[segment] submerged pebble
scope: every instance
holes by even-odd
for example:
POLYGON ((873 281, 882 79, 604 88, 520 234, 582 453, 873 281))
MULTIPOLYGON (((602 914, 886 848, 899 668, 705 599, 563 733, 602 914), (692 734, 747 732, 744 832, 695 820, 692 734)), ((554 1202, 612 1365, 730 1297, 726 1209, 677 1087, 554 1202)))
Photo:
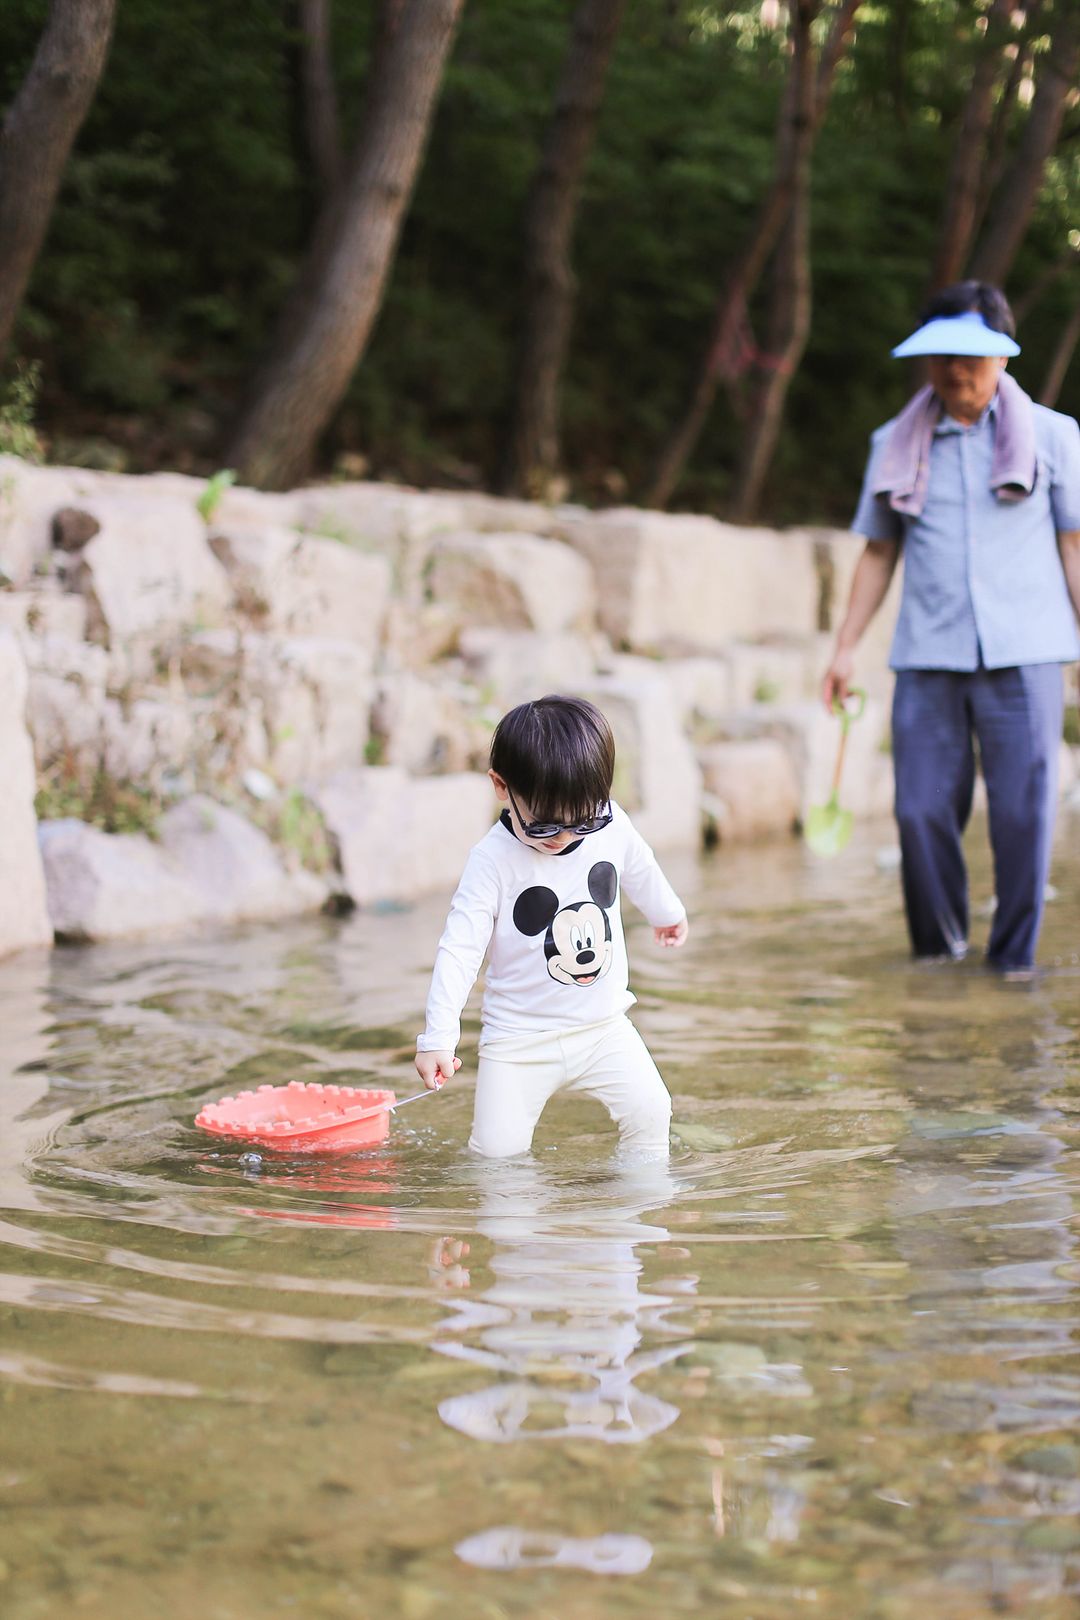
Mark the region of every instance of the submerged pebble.
POLYGON ((1015 1458, 1015 1466, 1023 1470, 1063 1479, 1080 1479, 1080 1446, 1070 1442, 1060 1444, 1040 1446, 1027 1449, 1015 1458))

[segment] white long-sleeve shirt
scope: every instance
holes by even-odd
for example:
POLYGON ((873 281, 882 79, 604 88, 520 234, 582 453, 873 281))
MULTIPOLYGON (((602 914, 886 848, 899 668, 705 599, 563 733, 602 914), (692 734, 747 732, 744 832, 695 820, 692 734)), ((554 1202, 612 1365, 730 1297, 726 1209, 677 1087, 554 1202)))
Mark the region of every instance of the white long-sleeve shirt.
POLYGON ((556 855, 533 849, 501 818, 470 852, 438 947, 428 999, 425 1030, 416 1043, 419 1051, 454 1051, 460 1037, 460 1014, 488 953, 482 1012, 482 1042, 591 1024, 625 1011, 636 1001, 628 986, 628 968, 619 901, 623 890, 654 927, 674 926, 685 917, 685 908, 663 874, 652 851, 619 806, 612 803, 612 824, 556 855))

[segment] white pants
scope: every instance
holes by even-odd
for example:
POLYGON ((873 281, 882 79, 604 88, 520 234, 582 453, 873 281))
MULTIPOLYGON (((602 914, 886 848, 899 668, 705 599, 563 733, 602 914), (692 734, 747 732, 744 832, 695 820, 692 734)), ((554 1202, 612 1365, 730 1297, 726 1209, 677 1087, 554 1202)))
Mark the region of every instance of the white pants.
POLYGON ((668 1154, 671 1105, 669 1093, 638 1031, 624 1014, 600 1023, 565 1031, 501 1039, 481 1045, 470 1148, 486 1157, 504 1157, 528 1151, 539 1116, 551 1096, 562 1091, 599 1100, 619 1127, 620 1147, 649 1154, 668 1154))

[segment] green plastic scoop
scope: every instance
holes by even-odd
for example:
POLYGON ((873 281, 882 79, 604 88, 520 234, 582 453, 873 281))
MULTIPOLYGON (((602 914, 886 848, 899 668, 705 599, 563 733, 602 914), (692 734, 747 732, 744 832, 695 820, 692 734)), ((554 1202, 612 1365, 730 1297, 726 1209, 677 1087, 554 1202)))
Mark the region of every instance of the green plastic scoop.
POLYGON ((850 723, 860 718, 865 708, 867 694, 860 688, 851 688, 845 701, 833 698, 833 712, 841 719, 841 732, 830 797, 825 805, 812 807, 808 812, 804 833, 807 844, 814 853, 823 857, 830 857, 841 852, 850 840, 854 825, 853 813, 840 807, 839 790, 850 723))

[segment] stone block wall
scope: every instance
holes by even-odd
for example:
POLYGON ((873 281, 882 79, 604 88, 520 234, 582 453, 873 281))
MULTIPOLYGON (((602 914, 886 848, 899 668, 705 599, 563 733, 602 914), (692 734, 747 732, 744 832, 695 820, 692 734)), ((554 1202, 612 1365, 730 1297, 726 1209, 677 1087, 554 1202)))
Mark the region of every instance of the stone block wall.
MULTIPOLYGON (((860 542, 838 531, 739 529, 705 518, 621 509, 605 512, 362 483, 316 486, 277 495, 230 487, 207 513, 204 482, 172 474, 141 478, 30 465, 0 457, 0 662, 10 838, 0 860, 5 879, 0 952, 63 936, 97 938, 265 917, 345 899, 364 905, 452 887, 466 852, 495 812, 484 774, 491 731, 501 712, 552 689, 591 696, 612 718, 619 752, 616 792, 657 848, 792 835, 809 805, 827 796, 838 730, 817 701, 833 623, 845 600, 860 542), (125 793, 147 807, 147 826, 102 832, 91 799, 125 793), (33 772, 55 812, 34 837, 33 772)), ((894 607, 889 603, 867 638, 858 673, 872 700, 852 735, 842 797, 860 814, 887 814, 891 802, 886 654, 894 607)))

